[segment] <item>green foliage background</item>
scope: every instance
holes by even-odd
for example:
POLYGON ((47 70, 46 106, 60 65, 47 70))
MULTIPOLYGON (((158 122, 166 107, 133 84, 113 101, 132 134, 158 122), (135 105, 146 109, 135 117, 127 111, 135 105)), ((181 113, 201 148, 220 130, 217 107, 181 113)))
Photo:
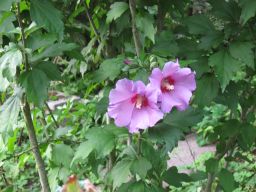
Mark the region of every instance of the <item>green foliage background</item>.
POLYGON ((132 22, 129 1, 69 0, 1 0, 0 5, 0 163, 0 189, 4 191, 40 191, 40 183, 28 136, 27 128, 21 109, 24 99, 28 101, 39 146, 46 168, 51 189, 54 192, 58 186, 65 183, 69 175, 75 174, 81 179, 88 178, 105 191, 159 192, 164 191, 229 191, 253 192, 256 188, 255 142, 256 138, 256 124, 255 120, 256 94, 255 52, 256 48, 256 0, 137 0, 135 23, 141 45, 140 55, 136 55, 132 30, 132 22), (188 66, 196 72, 197 89, 192 99, 190 108, 183 112, 173 111, 165 117, 163 121, 141 134, 133 136, 131 145, 126 144, 129 134, 125 128, 117 128, 107 116, 108 93, 118 79, 125 78, 147 82, 147 78, 153 68, 158 66, 162 67, 165 62, 178 58, 183 67, 188 66), (216 153, 196 161, 190 169, 195 171, 190 175, 182 173, 175 167, 167 168, 168 154, 186 134, 196 132, 199 145, 214 143, 217 147, 216 153), (82 99, 78 102, 70 99, 51 114, 44 102, 58 99, 56 91, 62 92, 66 96, 77 95, 82 99), (171 186, 164 189, 162 185, 163 180, 171 186), (130 64, 125 64, 124 60, 129 60, 130 64))

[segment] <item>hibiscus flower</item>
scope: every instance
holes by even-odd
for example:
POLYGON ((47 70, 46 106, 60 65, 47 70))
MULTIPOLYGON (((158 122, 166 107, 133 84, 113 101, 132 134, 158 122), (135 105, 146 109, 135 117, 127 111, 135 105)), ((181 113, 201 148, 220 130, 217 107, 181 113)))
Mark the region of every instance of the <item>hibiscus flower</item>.
POLYGON ((174 106, 179 110, 184 110, 188 107, 190 99, 191 99, 192 93, 196 88, 195 76, 195 72, 192 72, 190 68, 180 68, 178 60, 175 62, 167 62, 162 71, 158 68, 153 69, 151 76, 149 77, 151 89, 155 89, 158 93, 158 101, 160 102, 161 110, 166 113, 170 112, 174 106))
POLYGON ((109 96, 109 102, 108 113, 110 117, 114 118, 115 124, 120 127, 127 127, 131 133, 139 132, 139 129, 145 129, 154 126, 159 120, 163 118, 163 114, 157 105, 157 101, 158 97, 157 92, 145 86, 145 85, 142 81, 138 81, 134 82, 130 80, 126 79, 120 79, 116 84, 115 89, 112 89, 109 96))

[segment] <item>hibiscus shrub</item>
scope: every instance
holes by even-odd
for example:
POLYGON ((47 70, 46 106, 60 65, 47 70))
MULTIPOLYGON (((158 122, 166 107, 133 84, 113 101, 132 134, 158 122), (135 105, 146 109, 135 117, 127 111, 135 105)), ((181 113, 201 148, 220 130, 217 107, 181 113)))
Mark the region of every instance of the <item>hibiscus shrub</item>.
POLYGON ((216 191, 230 192, 234 191, 255 192, 255 158, 256 122, 255 118, 256 104, 255 96, 256 92, 255 58, 256 44, 256 5, 255 0, 130 0, 111 1, 87 0, 0 0, 0 167, 0 191, 91 191, 122 192, 201 191, 207 192, 216 191), (188 174, 180 172, 179 167, 168 167, 169 154, 186 135, 192 133, 197 135, 198 144, 216 144, 216 152, 194 164, 195 168, 188 174))

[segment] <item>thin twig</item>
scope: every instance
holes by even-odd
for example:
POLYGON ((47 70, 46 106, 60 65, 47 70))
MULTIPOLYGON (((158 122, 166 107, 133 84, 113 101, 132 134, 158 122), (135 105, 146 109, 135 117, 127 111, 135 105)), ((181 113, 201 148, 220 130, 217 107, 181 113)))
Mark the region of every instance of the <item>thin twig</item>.
POLYGON ((142 154, 141 153, 141 149, 142 139, 142 134, 143 133, 139 132, 138 141, 138 155, 142 154))
POLYGON ((90 23, 90 25, 91 25, 95 35, 96 36, 99 43, 101 42, 100 38, 100 34, 97 29, 95 24, 90 13, 89 14, 89 9, 86 2, 84 1, 86 0, 83 0, 81 1, 85 8, 85 11, 88 19, 90 23))
POLYGON ((59 128, 59 125, 54 116, 52 111, 46 101, 45 104, 48 110, 50 115, 53 120, 56 127, 57 128, 59 128))
POLYGON ((136 55, 139 57, 140 56, 140 52, 142 48, 142 45, 140 40, 138 30, 137 32, 136 22, 135 17, 136 19, 136 0, 129 0, 129 6, 131 15, 132 29, 133 37, 136 51, 136 55))
MULTIPOLYGON (((22 151, 19 153, 14 154, 0 161, 3 161, 1 162, 7 161, 13 158, 17 158, 26 153, 31 152, 34 148, 35 147, 31 147, 27 149, 23 151, 22 151)), ((63 143, 63 139, 59 138, 60 139, 49 139, 45 141, 38 144, 39 148, 42 146, 44 146, 46 144, 60 142, 62 141, 63 143)), ((67 141, 70 142, 74 142, 76 144, 81 144, 80 142, 76 142, 72 140, 73 141, 69 140, 67 141)))
MULTIPOLYGON (((187 144, 191 155, 193 159, 194 164, 195 162, 196 159, 194 154, 191 148, 189 143, 186 138, 185 136, 186 145, 187 144)), ((197 170, 196 165, 195 163, 195 170, 197 170)))
MULTIPOLYGON (((218 161, 222 159, 228 151, 234 147, 237 136, 236 134, 235 136, 231 137, 227 142, 224 150, 222 151, 224 152, 218 153, 216 151, 215 158, 218 161)), ((211 192, 213 181, 214 183, 215 177, 216 175, 213 173, 208 173, 208 177, 206 187, 201 191, 206 192, 211 192)))
POLYGON ((127 146, 130 146, 132 142, 132 134, 130 133, 128 133, 127 146))
POLYGON ((2 177, 4 181, 6 186, 9 186, 9 183, 4 172, 2 172, 2 177))
POLYGON ((22 51, 25 62, 23 63, 25 63, 25 67, 27 71, 30 69, 30 68, 27 55, 25 52, 26 43, 25 39, 25 35, 24 28, 21 17, 20 8, 20 3, 17 3, 17 13, 18 13, 17 17, 18 23, 20 27, 21 31, 21 36, 23 47, 24 50, 22 51))
POLYGON ((21 146, 23 135, 24 128, 22 128, 20 132, 20 135, 18 139, 17 144, 19 146, 21 146))

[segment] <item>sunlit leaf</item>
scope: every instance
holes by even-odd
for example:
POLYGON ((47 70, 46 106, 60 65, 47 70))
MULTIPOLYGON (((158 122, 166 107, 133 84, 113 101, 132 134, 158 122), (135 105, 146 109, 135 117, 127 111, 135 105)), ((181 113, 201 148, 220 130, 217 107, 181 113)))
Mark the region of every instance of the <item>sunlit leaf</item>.
POLYGON ((109 23, 113 20, 115 20, 121 16, 129 7, 127 3, 125 2, 117 2, 113 3, 110 7, 110 11, 107 13, 107 17, 106 22, 109 23))
POLYGON ((20 113, 21 100, 23 92, 21 88, 17 87, 15 90, 13 95, 6 100, 4 104, 0 107, 0 133, 7 132, 14 129, 18 119, 19 111, 20 113))
POLYGON ((6 47, 6 51, 2 56, 0 59, 0 73, 2 73, 7 70, 9 75, 10 74, 13 78, 15 76, 16 72, 16 70, 17 66, 21 65, 22 61, 22 54, 21 52, 15 44, 10 44, 8 45, 10 46, 6 47))

